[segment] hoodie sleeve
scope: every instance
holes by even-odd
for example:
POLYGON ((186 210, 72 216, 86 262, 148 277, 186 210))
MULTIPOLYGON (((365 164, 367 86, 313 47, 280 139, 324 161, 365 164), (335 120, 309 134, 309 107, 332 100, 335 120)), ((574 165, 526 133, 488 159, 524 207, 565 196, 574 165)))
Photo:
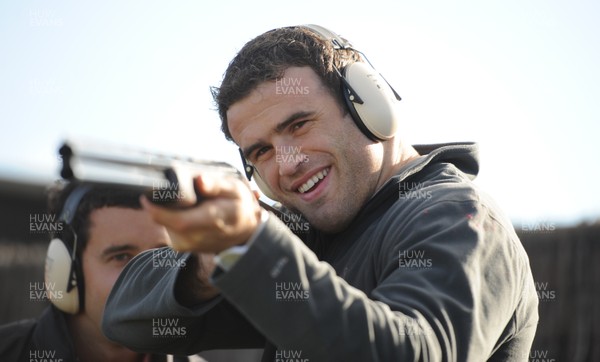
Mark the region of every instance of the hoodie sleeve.
POLYGON ((297 239, 276 218, 270 218, 263 232, 243 257, 227 272, 218 272, 213 276, 224 297, 264 335, 279 348, 279 357, 293 356, 298 359, 313 361, 480 361, 490 359, 500 345, 499 341, 522 338, 523 342, 519 348, 507 352, 510 360, 525 360, 535 330, 537 314, 515 314, 519 303, 526 305, 528 312, 538 307, 528 268, 527 259, 519 243, 482 207, 474 202, 445 201, 432 204, 408 214, 395 214, 385 227, 368 234, 373 239, 383 238, 386 242, 374 258, 365 255, 360 267, 368 269, 377 280, 375 289, 366 293, 350 285, 328 264, 317 259, 316 255, 297 239), (400 259, 411 251, 413 262, 400 259))
POLYGON ((110 339, 137 351, 167 353, 177 355, 191 355, 203 350, 235 348, 264 348, 265 339, 239 313, 234 307, 220 296, 190 308, 179 303, 175 296, 175 286, 182 273, 192 272, 190 267, 192 255, 185 253, 177 253, 167 247, 145 251, 130 261, 120 275, 108 298, 103 317, 102 326, 104 334, 110 339))

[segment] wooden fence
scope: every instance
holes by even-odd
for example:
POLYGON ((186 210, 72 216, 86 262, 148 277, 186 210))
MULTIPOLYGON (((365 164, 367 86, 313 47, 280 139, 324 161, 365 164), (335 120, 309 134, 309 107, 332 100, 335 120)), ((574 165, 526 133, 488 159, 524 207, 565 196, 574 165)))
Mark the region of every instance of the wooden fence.
POLYGON ((519 235, 528 253, 540 301, 539 309, 540 320, 533 348, 530 354, 530 360, 575 362, 584 361, 600 361, 600 222, 591 225, 585 224, 570 228, 557 228, 553 230, 531 231, 520 231, 519 235))
MULTIPOLYGON (((526 229, 517 230, 528 253, 540 301, 540 322, 529 361, 559 362, 600 361, 600 222, 567 228, 555 228, 553 224, 527 225, 526 229)), ((32 283, 43 283, 43 266, 46 248, 45 235, 32 233, 28 225, 30 214, 45 212, 44 187, 2 182, 0 193, 0 281, 0 324, 24 318, 37 317, 48 303, 31 296, 32 283)))

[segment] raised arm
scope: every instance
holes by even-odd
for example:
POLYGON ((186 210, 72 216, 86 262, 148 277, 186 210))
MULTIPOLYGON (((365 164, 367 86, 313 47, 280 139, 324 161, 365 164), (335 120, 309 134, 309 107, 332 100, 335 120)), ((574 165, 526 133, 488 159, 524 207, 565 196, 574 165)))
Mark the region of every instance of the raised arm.
POLYGON ((198 297, 198 290, 203 289, 199 280, 194 288, 189 280, 194 280, 199 263, 190 253, 178 253, 169 248, 150 250, 137 256, 124 269, 112 290, 106 305, 103 320, 103 330, 108 338, 138 351, 169 353, 179 355, 191 355, 203 350, 234 348, 264 348, 264 338, 229 303, 220 296, 214 296, 209 300, 190 306, 177 296, 176 289, 189 287, 194 297, 198 297))

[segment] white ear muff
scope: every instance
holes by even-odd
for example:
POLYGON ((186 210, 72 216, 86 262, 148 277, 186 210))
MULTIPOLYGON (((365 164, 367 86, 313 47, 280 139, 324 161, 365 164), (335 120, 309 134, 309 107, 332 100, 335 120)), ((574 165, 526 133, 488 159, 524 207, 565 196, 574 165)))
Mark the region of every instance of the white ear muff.
POLYGON ((265 181, 260 176, 257 171, 254 171, 253 176, 254 176, 254 180, 257 185, 263 194, 270 199, 274 201, 278 201, 276 197, 267 185, 265 181))
POLYGON ((353 117, 359 128, 365 132, 365 127, 368 132, 367 135, 378 140, 384 140, 392 138, 397 132, 399 120, 398 101, 394 92, 390 86, 380 74, 368 64, 361 62, 356 62, 349 65, 343 69, 343 76, 348 84, 351 88, 352 92, 345 91, 344 93, 349 109, 355 111, 353 117), (356 99, 354 93, 360 98, 361 103, 356 99))
POLYGON ((253 165, 248 162, 245 157, 242 150, 238 149, 242 162, 244 169, 245 174, 249 182, 254 176, 255 183, 258 187, 265 196, 274 201, 278 201, 273 193, 267 185, 265 181, 261 178, 258 172, 253 165))
POLYGON ((71 314, 77 314, 80 308, 79 295, 76 278, 73 278, 71 274, 74 272, 72 262, 72 257, 62 240, 55 238, 50 243, 47 252, 45 267, 45 284, 49 301, 62 311, 71 314), (73 285, 69 286, 70 282, 73 285))

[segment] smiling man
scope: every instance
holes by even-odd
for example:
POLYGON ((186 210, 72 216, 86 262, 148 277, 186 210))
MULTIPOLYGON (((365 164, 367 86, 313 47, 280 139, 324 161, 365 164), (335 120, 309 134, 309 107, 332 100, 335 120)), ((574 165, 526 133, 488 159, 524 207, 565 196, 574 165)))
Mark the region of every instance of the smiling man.
POLYGON ((285 95, 278 94, 276 82, 261 83, 246 97, 231 105, 227 112, 227 124, 234 140, 241 148, 244 156, 260 174, 281 203, 305 216, 315 228, 323 232, 334 233, 344 229, 354 218, 362 206, 408 161, 419 155, 413 148, 400 143, 399 137, 384 143, 371 141, 355 126, 349 113, 344 111, 343 106, 309 66, 287 68, 280 78, 299 79, 307 90, 307 94, 301 97, 293 94, 285 95), (302 152, 308 162, 300 162, 293 158, 288 162, 277 162, 277 153, 302 152))
POLYGON ((152 270, 152 255, 141 254, 126 267, 109 298, 103 326, 108 337, 143 350, 188 354, 206 349, 266 346, 263 361, 526 361, 537 326, 537 299, 528 259, 508 219, 472 181, 478 172, 477 147, 471 143, 412 146, 402 140, 397 94, 346 40, 317 25, 274 29, 248 42, 231 62, 220 87, 214 90, 225 136, 239 146, 247 177, 253 177, 264 194, 280 202, 287 212, 277 218, 261 209, 248 186, 239 180, 197 177, 196 188, 207 197, 202 203, 185 210, 167 210, 141 200, 154 219, 169 228, 173 247, 190 253, 182 258, 188 267, 164 271, 152 270), (158 344, 142 335, 152 319, 177 315, 190 331, 188 337, 158 344), (310 231, 293 235, 298 223, 308 223, 310 231))

